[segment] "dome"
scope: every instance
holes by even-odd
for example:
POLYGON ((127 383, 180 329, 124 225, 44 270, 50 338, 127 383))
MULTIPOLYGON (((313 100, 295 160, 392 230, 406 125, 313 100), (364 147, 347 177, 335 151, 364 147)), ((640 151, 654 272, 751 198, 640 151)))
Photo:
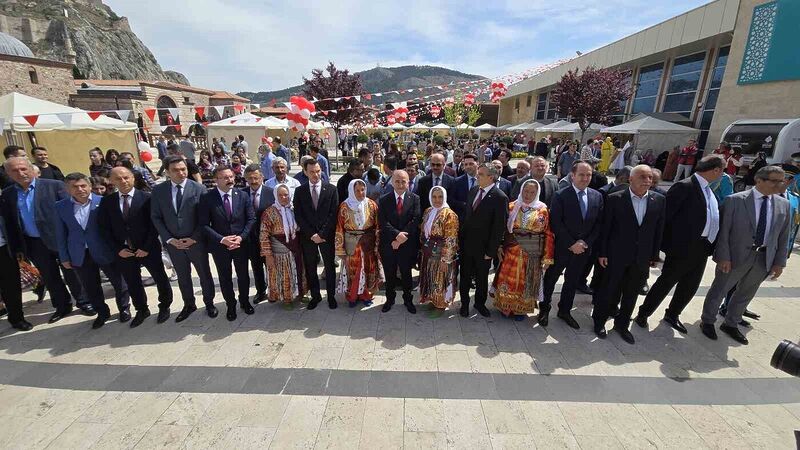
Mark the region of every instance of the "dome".
POLYGON ((33 53, 23 42, 8 34, 0 32, 0 54, 33 58, 35 57, 33 53))

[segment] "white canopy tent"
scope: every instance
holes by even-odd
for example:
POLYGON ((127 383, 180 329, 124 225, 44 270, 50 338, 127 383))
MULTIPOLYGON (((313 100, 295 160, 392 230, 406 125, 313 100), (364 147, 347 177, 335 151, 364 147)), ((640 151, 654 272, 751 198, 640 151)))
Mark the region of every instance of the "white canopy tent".
POLYGON ((535 129, 536 132, 551 132, 563 126, 571 124, 565 120, 560 120, 549 124, 543 125, 535 129))
POLYGON ((613 134, 632 135, 634 149, 644 151, 652 149, 656 155, 664 151, 670 151, 675 145, 684 145, 690 139, 696 139, 700 130, 659 119, 643 114, 639 114, 623 124, 611 127, 607 127, 600 130, 601 133, 613 134))
POLYGON ((409 127, 409 129, 414 130, 428 130, 429 128, 428 126, 423 123, 415 123, 409 127))
MULTIPOLYGON (((546 132, 553 133, 558 133, 571 135, 572 139, 582 139, 582 132, 578 123, 570 123, 557 127, 549 126, 537 128, 536 133, 546 132)), ((591 123, 583 134, 583 138, 592 137, 594 133, 598 133, 604 127, 601 124, 591 123)))
POLYGON ((486 123, 479 126, 475 127, 477 130, 484 131, 489 131, 494 130, 497 128, 496 127, 490 124, 486 123))
POLYGON ((431 130, 437 133, 442 134, 446 134, 450 133, 451 127, 448 125, 443 123, 439 123, 430 127, 431 130))
POLYGON ((229 146, 236 136, 242 135, 248 143, 248 157, 253 161, 259 161, 258 152, 258 147, 261 143, 261 138, 269 136, 279 136, 284 144, 288 143, 290 136, 288 128, 288 121, 269 116, 265 117, 260 117, 248 112, 217 121, 209 124, 207 128, 207 137, 210 149, 212 139, 224 137, 229 146))
POLYGON ((104 150, 113 148, 121 152, 127 151, 137 155, 136 127, 135 123, 127 122, 101 114, 93 120, 86 111, 13 92, 0 97, 0 117, 3 132, 0 144, 4 147, 11 144, 20 145, 28 151, 36 145, 48 148, 49 161, 58 166, 65 173, 78 171, 85 172, 89 164, 88 150, 94 147, 99 147, 104 150))
POLYGON ((473 129, 475 128, 465 123, 461 123, 463 124, 459 124, 456 128, 459 130, 466 130, 473 129))
POLYGON ((403 131, 407 129, 404 125, 399 123, 395 123, 390 127, 392 130, 399 131, 403 131))
POLYGON ((508 131, 531 131, 535 130, 540 127, 544 126, 544 124, 534 121, 534 122, 518 124, 509 128, 508 127, 508 131))

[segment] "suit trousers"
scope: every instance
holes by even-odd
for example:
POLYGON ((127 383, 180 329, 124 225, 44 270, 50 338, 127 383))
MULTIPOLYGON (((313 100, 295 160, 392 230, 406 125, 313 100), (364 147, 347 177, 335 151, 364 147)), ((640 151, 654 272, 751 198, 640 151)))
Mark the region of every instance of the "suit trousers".
POLYGON ((91 303, 85 297, 78 277, 72 269, 62 269, 57 254, 46 247, 40 238, 25 236, 27 254, 34 266, 38 269, 50 296, 52 306, 58 311, 64 311, 71 308, 71 300, 70 291, 79 306, 91 303), (69 292, 66 290, 69 285, 69 292))
POLYGON ((178 278, 178 284, 185 307, 195 307, 196 303, 192 278, 191 267, 194 266, 199 278, 202 291, 203 301, 206 307, 213 306, 214 302, 215 288, 209 265, 208 257, 205 246, 201 242, 197 242, 186 250, 180 250, 170 244, 165 244, 169 255, 178 278))
POLYGON ((142 258, 133 257, 125 258, 118 257, 115 263, 116 269, 120 272, 128 287, 131 299, 136 311, 142 311, 148 309, 148 302, 144 286, 142 281, 141 268, 145 267, 152 277, 155 282, 158 291, 159 309, 165 308, 169 308, 173 300, 173 295, 172 288, 161 258, 161 252, 156 253, 150 253, 146 256, 142 258))
POLYGON ((629 327, 634 308, 640 291, 646 280, 649 270, 649 265, 641 265, 634 262, 626 264, 615 264, 611 262, 603 272, 603 279, 600 289, 600 295, 596 297, 592 316, 596 325, 605 324, 613 310, 618 306, 619 310, 614 322, 614 327, 625 329, 629 327))
MULTIPOLYGON (((233 283, 232 264, 236 274, 239 304, 245 305, 249 303, 249 292, 250 280, 248 268, 248 257, 246 247, 240 247, 233 250, 213 249, 212 255, 217 271, 221 293, 228 307, 235 307, 236 303, 236 296, 233 289, 233 283)), ((246 246, 248 241, 243 241, 246 246)))
POLYGON ((469 305, 470 301, 470 296, 469 296, 472 280, 475 279, 475 287, 474 304, 477 306, 485 306, 488 292, 488 281, 490 264, 492 264, 492 260, 486 260, 483 254, 477 254, 469 253, 461 256, 460 267, 460 275, 459 288, 462 307, 469 305))
POLYGON ((380 255, 385 277, 384 287, 387 301, 394 303, 396 295, 395 289, 398 283, 397 273, 399 268, 400 276, 400 284, 403 292, 402 296, 405 303, 412 303, 413 299, 412 288, 413 288, 412 267, 414 263, 413 257, 407 257, 401 252, 395 251, 390 248, 388 250, 381 248, 380 255))
POLYGON ((559 312, 569 313, 573 306, 575 294, 584 272, 586 266, 590 257, 590 252, 586 251, 580 254, 575 254, 566 249, 566 252, 557 254, 554 260, 554 264, 546 270, 543 280, 543 303, 550 305, 556 282, 564 272, 564 281, 561 290, 558 306, 559 312))
POLYGON ((105 294, 103 290, 100 274, 101 270, 107 277, 114 290, 117 306, 119 311, 128 310, 130 299, 127 286, 123 280, 120 273, 113 264, 103 265, 97 264, 87 249, 81 266, 74 266, 85 292, 86 297, 100 316, 106 317, 110 316, 110 310, 105 301, 105 294))
POLYGON ((327 241, 317 245, 309 239, 301 241, 301 246, 303 253, 303 259, 308 285, 312 297, 312 301, 321 301, 320 284, 317 269, 318 262, 321 254, 325 272, 326 295, 329 301, 335 301, 336 275, 335 268, 335 254, 334 243, 327 241))
POLYGON ((693 298, 700 284, 709 255, 710 243, 706 244, 679 256, 672 254, 667 255, 660 275, 656 281, 651 287, 645 299, 638 312, 638 316, 646 318, 651 316, 674 287, 675 291, 668 307, 665 312, 665 316, 677 318, 693 298))
POLYGON ((258 239, 253 239, 252 236, 247 245, 248 258, 253 272, 254 284, 256 289, 257 295, 265 294, 267 290, 265 266, 265 259, 260 253, 260 247, 258 239))
POLYGON ((4 303, 8 313, 8 320, 12 325, 21 322, 24 318, 22 306, 22 294, 20 282, 20 269, 17 259, 11 255, 8 244, 0 247, 0 265, 3 269, 0 272, 0 297, 4 303))
POLYGON ((674 178, 675 182, 679 181, 692 175, 692 171, 693 167, 692 165, 682 164, 678 164, 676 174, 674 178))
POLYGON ((745 260, 732 267, 729 273, 723 273, 717 268, 715 272, 715 277, 705 299, 701 319, 704 324, 714 324, 719 307, 732 287, 736 287, 727 306, 727 311, 724 323, 732 327, 737 327, 742 318, 744 311, 769 273, 766 264, 766 252, 751 251, 745 260))

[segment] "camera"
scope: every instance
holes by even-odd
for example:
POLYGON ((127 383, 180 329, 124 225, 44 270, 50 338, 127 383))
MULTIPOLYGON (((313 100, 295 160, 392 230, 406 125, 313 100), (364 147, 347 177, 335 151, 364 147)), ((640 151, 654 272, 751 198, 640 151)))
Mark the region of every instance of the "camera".
POLYGON ((794 376, 800 376, 800 346, 788 340, 782 340, 779 344, 772 356, 770 363, 772 367, 794 376))

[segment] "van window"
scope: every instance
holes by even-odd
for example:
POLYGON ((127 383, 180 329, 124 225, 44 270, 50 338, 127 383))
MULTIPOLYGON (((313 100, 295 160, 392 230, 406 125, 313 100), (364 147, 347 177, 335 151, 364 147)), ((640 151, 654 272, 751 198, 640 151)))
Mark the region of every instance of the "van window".
POLYGON ((754 155, 761 151, 765 152, 768 158, 773 156, 778 135, 786 125, 785 123, 748 124, 733 125, 723 139, 731 144, 732 147, 741 149, 743 155, 754 155))

